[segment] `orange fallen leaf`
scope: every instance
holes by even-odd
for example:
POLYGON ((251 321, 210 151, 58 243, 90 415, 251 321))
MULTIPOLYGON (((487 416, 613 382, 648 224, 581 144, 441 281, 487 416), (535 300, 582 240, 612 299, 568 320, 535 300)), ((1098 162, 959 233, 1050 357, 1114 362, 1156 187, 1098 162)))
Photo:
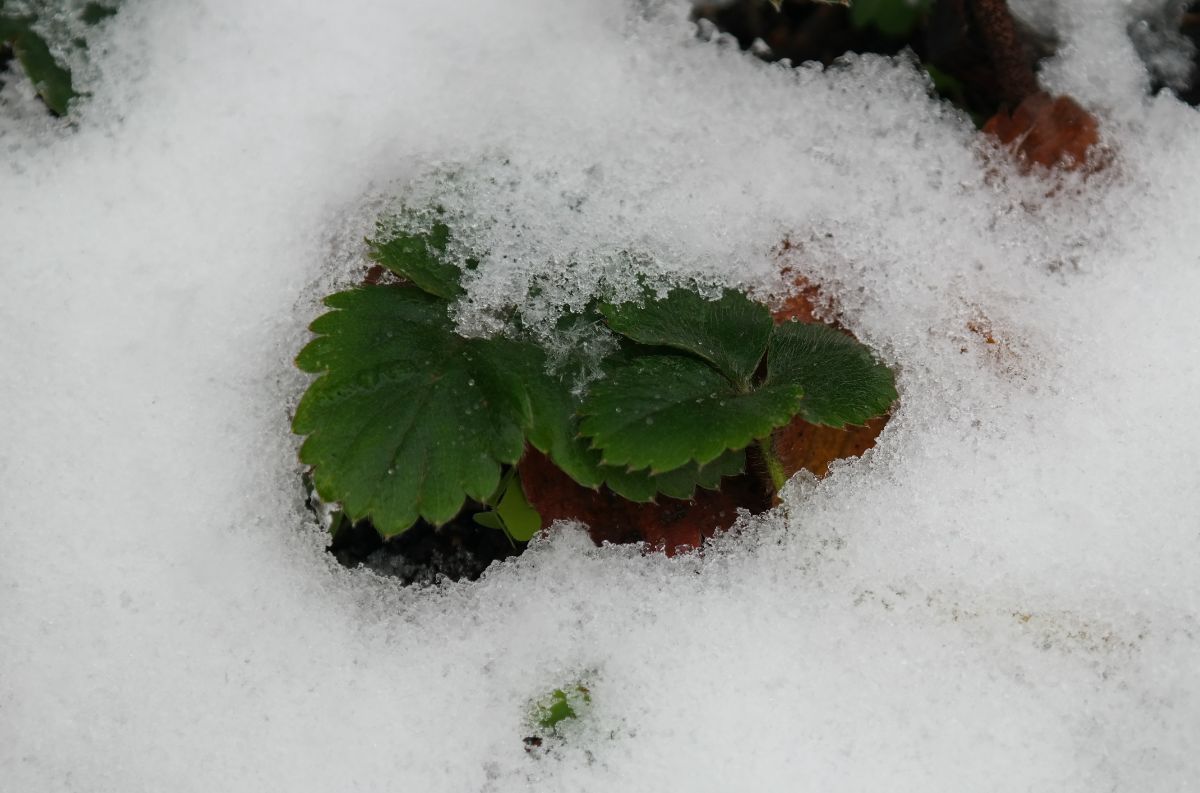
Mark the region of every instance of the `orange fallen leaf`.
POLYGON ((1004 145, 1013 149, 1019 161, 1026 170, 1036 163, 1045 167, 1058 167, 1068 170, 1075 170, 1087 166, 1089 150, 1099 142, 1098 121, 1069 96, 1052 97, 1042 90, 1025 98, 1012 113, 1001 110, 985 124, 983 131, 994 136, 1004 145))

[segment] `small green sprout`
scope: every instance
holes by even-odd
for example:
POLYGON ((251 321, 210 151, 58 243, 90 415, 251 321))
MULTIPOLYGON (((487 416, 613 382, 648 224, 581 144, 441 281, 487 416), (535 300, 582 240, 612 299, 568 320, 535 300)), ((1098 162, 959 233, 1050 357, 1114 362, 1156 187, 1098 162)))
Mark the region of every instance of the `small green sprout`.
POLYGON ((559 735, 560 725, 567 721, 579 718, 591 706, 591 694, 589 689, 581 683, 563 689, 556 689, 535 703, 533 721, 542 731, 554 735, 559 735))

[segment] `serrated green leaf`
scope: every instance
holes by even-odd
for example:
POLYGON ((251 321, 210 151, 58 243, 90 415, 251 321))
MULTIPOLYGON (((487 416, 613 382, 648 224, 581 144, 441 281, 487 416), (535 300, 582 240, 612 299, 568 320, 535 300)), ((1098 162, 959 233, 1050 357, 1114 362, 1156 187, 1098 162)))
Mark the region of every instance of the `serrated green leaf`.
POLYGON ((642 304, 601 305, 600 309, 613 330, 639 343, 673 348, 694 354, 708 362, 735 384, 745 387, 749 385, 765 352, 773 323, 767 309, 738 292, 726 289, 718 300, 708 300, 693 291, 675 288, 663 299, 648 299, 642 304))
POLYGON ((605 485, 622 497, 635 502, 652 502, 659 493, 675 498, 685 499, 693 497, 696 487, 718 489, 722 477, 740 474, 745 469, 745 456, 743 451, 728 451, 705 465, 691 462, 672 470, 653 475, 649 470, 630 470, 625 466, 609 466, 602 463, 601 453, 592 447, 590 440, 579 434, 581 398, 572 394, 568 386, 568 378, 549 374, 543 369, 527 371, 524 376, 528 391, 533 419, 528 432, 528 439, 533 446, 549 456, 557 466, 583 486, 593 488, 605 485))
POLYGON ((766 384, 750 392, 737 388, 704 361, 677 354, 648 354, 619 361, 609 369, 608 376, 593 386, 581 409, 580 433, 591 438, 593 447, 601 450, 603 464, 638 469, 649 468, 652 474, 673 471, 693 461, 705 465, 729 449, 740 449, 789 421, 799 408, 804 389, 793 383, 766 384))
POLYGON ((314 467, 313 480, 321 499, 340 502, 351 521, 368 517, 385 537, 405 531, 421 517, 437 525, 454 517, 467 497, 485 500, 499 484, 501 464, 515 464, 524 449, 524 429, 530 421, 529 400, 519 373, 540 350, 508 339, 466 339, 457 335, 446 313, 446 304, 414 288, 393 286, 357 289, 330 296, 325 303, 335 310, 315 320, 311 329, 319 335, 302 350, 296 361, 301 370, 321 375, 303 395, 292 426, 295 433, 308 436, 301 449, 301 461, 314 467))
POLYGON ((745 471, 746 458, 744 449, 727 450, 703 466, 693 461, 680 468, 651 476, 648 471, 620 471, 615 475, 610 475, 607 482, 610 488, 622 495, 621 488, 631 489, 632 485, 620 480, 614 488, 613 480, 623 476, 631 480, 635 477, 644 478, 658 493, 675 499, 691 499, 697 486, 710 490, 718 490, 723 477, 739 475, 745 471))
POLYGON ((413 233, 389 231, 384 224, 380 224, 378 238, 368 241, 370 258, 400 277, 408 280, 426 292, 449 301, 455 300, 463 294, 461 283, 462 269, 444 260, 450 234, 448 226, 436 222, 428 233, 413 233))
POLYGON ((529 442, 552 459, 556 465, 581 485, 592 488, 598 487, 604 482, 603 474, 599 469, 599 454, 593 452, 577 438, 576 398, 562 379, 547 372, 542 365, 531 366, 524 374, 530 401, 531 419, 527 435, 529 442))
POLYGON ((772 335, 769 348, 767 383, 795 383, 804 389, 804 398, 800 406, 800 415, 811 423, 839 427, 849 424, 859 425, 886 412, 897 397, 893 373, 885 366, 875 361, 869 350, 856 340, 825 325, 788 322, 777 327, 772 335))

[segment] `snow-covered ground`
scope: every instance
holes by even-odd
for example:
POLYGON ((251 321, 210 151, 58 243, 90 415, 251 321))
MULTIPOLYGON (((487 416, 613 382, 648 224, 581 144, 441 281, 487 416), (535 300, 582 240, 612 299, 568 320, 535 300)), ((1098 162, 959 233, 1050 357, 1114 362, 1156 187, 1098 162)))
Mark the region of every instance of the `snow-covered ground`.
POLYGON ((1148 2, 1017 3, 1063 43, 1042 78, 1096 112, 1114 161, 1100 175, 1053 184, 1013 173, 981 143, 968 120, 935 100, 910 59, 859 58, 827 71, 766 66, 722 43, 697 41, 683 5, 606 2, 207 2, 129 2, 91 47, 96 73, 75 129, 56 128, 28 109, 28 88, 12 83, 0 99, 0 725, 0 791, 139 791, 1184 791, 1200 789, 1200 409, 1200 114, 1165 94, 1154 98, 1126 30, 1148 2), (828 286, 855 332, 897 368, 903 401, 876 449, 818 484, 796 481, 785 506, 700 558, 644 556, 629 548, 596 549, 569 528, 474 583, 419 590, 335 564, 303 502, 288 415, 306 381, 290 366, 323 291, 352 280, 376 206, 393 197, 438 201, 469 219, 468 243, 489 252, 460 319, 485 325, 490 308, 521 300, 531 314, 630 282, 614 253, 633 253, 653 275, 778 290, 779 243, 794 243, 786 264, 828 286), (522 744, 530 699, 584 677, 595 704, 561 746, 530 756, 522 744), (543 297, 523 302, 532 277, 543 297))

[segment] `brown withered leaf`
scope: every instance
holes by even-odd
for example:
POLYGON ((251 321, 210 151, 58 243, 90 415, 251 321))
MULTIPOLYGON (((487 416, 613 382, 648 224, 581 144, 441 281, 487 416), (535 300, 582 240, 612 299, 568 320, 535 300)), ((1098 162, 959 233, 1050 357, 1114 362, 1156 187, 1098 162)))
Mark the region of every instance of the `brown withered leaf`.
POLYGON ((748 474, 724 478, 720 492, 698 488, 692 499, 682 500, 660 496, 657 502, 647 503, 632 502, 618 496, 605 487, 595 490, 582 487, 560 470, 544 455, 530 447, 519 465, 522 486, 529 502, 542 517, 543 529, 557 520, 576 520, 587 525, 593 542, 630 543, 644 541, 649 548, 663 551, 669 556, 699 547, 705 539, 729 528, 736 520, 739 506, 757 513, 769 508, 770 500, 756 478, 748 474))
POLYGON ((816 307, 820 300, 820 290, 805 279, 798 277, 795 280, 796 290, 777 307, 772 312, 776 324, 790 320, 794 320, 805 323, 814 323, 823 321, 816 316, 816 307))
POLYGON ((1053 97, 1042 90, 1027 97, 1010 113, 1003 110, 988 120, 982 131, 994 136, 1005 146, 1013 150, 1019 163, 1026 170, 1036 164, 1049 168, 1057 167, 1069 170, 1076 170, 1087 166, 1089 150, 1099 142, 1098 121, 1069 96, 1053 97))
POLYGON ((818 477, 826 476, 833 461, 860 456, 875 445, 879 435, 889 418, 885 416, 870 421, 864 426, 841 429, 811 424, 798 418, 776 432, 774 436, 775 450, 789 476, 802 469, 808 470, 818 477))

